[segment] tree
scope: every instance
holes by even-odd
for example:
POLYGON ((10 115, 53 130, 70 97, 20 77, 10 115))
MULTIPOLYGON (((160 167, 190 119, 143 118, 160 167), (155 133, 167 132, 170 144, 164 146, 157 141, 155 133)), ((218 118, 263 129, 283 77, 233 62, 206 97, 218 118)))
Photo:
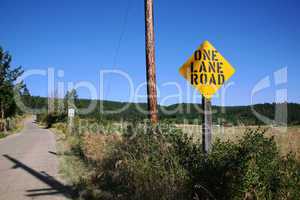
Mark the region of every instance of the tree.
POLYGON ((73 90, 67 91, 67 92, 64 99, 64 103, 66 111, 69 109, 67 108, 72 108, 76 109, 76 105, 78 104, 78 98, 77 91, 75 89, 71 89, 73 90))
POLYGON ((32 104, 32 100, 31 95, 27 87, 25 85, 24 88, 22 92, 22 100, 24 104, 25 105, 31 107, 33 106, 31 106, 32 104))
POLYGON ((61 98, 60 97, 58 90, 55 90, 54 95, 50 100, 54 101, 53 102, 53 110, 50 109, 50 111, 54 111, 53 112, 60 115, 65 113, 64 110, 64 100, 61 98))
POLYGON ((23 90, 23 91, 22 95, 25 96, 29 96, 30 98, 31 95, 27 87, 25 86, 23 90))
POLYGON ((16 104, 14 100, 14 92, 20 92, 24 87, 24 83, 22 82, 17 84, 15 83, 18 77, 20 77, 23 73, 24 72, 21 67, 16 68, 12 70, 11 63, 12 57, 0 47, 0 118, 2 123, 0 125, 0 130, 2 130, 6 131, 5 129, 4 120, 5 118, 13 115, 16 113, 16 104))

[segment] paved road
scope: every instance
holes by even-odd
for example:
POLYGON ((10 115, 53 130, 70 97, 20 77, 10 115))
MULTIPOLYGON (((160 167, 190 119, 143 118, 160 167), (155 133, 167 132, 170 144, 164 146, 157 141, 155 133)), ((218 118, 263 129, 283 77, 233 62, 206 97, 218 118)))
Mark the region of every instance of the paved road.
POLYGON ((55 136, 48 130, 39 128, 30 120, 26 120, 24 129, 19 133, 0 140, 0 200, 24 200, 28 199, 59 200, 66 199, 67 195, 67 188, 59 181, 58 174, 58 159, 54 152, 56 152, 55 145, 55 136))

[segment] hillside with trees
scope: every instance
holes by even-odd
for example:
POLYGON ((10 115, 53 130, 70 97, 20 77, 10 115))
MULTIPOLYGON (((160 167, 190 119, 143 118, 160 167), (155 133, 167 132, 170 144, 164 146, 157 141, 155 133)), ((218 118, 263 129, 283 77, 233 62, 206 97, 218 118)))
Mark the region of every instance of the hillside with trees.
MULTIPOLYGON (((252 110, 254 110, 258 113, 272 120, 271 123, 280 125, 283 122, 279 119, 275 120, 276 107, 286 107, 288 112, 287 119, 288 125, 300 125, 300 104, 294 103, 284 103, 280 104, 272 103, 267 103, 263 104, 256 104, 252 106, 225 106, 227 107, 215 106, 212 107, 214 124, 231 125, 261 125, 265 124, 256 117, 252 110)), ((96 101, 96 108, 90 113, 86 115, 80 115, 81 118, 91 118, 99 120, 101 119, 105 120, 120 121, 138 121, 147 119, 147 115, 143 112, 147 110, 147 103, 133 103, 110 101, 93 100, 83 99, 77 99, 75 102, 77 108, 86 108, 92 101, 96 101), (116 111, 125 107, 127 104, 127 108, 118 113, 114 114, 107 113, 104 111, 116 111)), ((185 103, 181 104, 175 104, 168 106, 159 106, 159 116, 162 121, 168 121, 178 123, 196 123, 195 120, 201 120, 200 114, 201 104, 188 104, 185 103)), ((31 101, 31 108, 47 108, 47 98, 43 97, 38 97, 34 96, 31 101)))

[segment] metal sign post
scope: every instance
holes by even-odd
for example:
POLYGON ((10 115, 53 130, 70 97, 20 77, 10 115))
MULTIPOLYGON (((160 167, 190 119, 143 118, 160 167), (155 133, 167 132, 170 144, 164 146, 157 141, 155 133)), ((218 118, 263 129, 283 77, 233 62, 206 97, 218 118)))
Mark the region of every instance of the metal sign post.
POLYGON ((69 108, 68 111, 68 130, 71 135, 73 132, 74 124, 75 110, 74 108, 69 108))
POLYGON ((202 98, 202 108, 203 112, 202 119, 203 117, 202 124, 202 136, 203 152, 207 154, 210 149, 211 145, 212 131, 212 115, 211 104, 211 100, 206 98, 203 95, 202 98))

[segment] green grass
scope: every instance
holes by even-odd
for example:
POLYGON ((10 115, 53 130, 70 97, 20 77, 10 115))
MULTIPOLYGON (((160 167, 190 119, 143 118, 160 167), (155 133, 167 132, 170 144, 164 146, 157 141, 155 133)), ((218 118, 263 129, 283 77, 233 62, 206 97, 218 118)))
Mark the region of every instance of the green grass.
POLYGON ((6 135, 4 133, 0 133, 0 139, 5 137, 6 135))
MULTIPOLYGON (((59 164, 59 173, 60 177, 64 180, 67 185, 71 185, 76 191, 80 188, 87 188, 86 185, 86 180, 87 182, 90 178, 90 174, 92 170, 90 169, 86 163, 71 150, 71 145, 70 145, 72 142, 70 138, 65 135, 59 127, 54 126, 54 127, 50 129, 55 133, 57 142, 56 141, 57 156, 58 154, 59 164)), ((73 197, 73 199, 80 199, 80 196, 76 197, 73 197)), ((80 191, 85 190, 83 189, 80 191)))

